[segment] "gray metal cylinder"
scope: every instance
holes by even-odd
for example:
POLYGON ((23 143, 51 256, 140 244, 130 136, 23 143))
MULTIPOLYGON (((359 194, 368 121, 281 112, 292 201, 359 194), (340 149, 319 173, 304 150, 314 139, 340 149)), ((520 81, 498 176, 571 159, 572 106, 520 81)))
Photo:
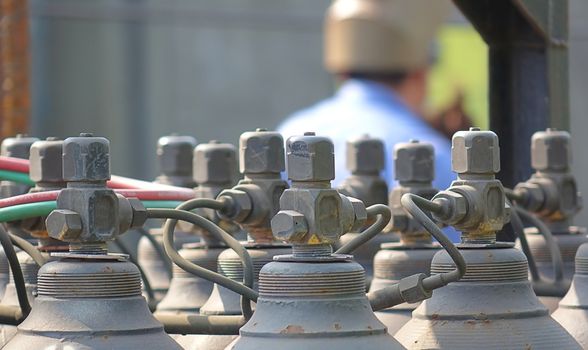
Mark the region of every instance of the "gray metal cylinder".
MULTIPOLYGON (((374 276, 370 288, 370 292, 378 290, 395 284, 403 278, 416 274, 423 273, 429 276, 431 262, 435 254, 439 251, 440 247, 437 245, 408 246, 401 243, 388 243, 382 245, 382 249, 378 251, 373 260, 374 276)), ((410 304, 404 303, 375 313, 379 320, 388 328, 388 332, 393 335, 406 323, 411 319, 413 310, 418 307, 418 303, 410 304)))
POLYGON ((182 349, 169 336, 164 333, 162 325, 157 322, 150 313, 145 300, 141 295, 141 283, 139 271, 133 264, 115 259, 105 257, 93 259, 84 259, 83 263, 74 258, 47 263, 40 269, 38 277, 38 295, 33 304, 32 312, 18 327, 18 333, 3 349, 69 349, 73 350, 102 349, 107 350, 122 349, 182 349))
MULTIPOLYGON (((170 286, 171 271, 168 271, 168 265, 162 259, 149 239, 142 237, 139 240, 137 250, 137 260, 140 266, 142 267, 147 279, 150 283, 155 296, 156 302, 160 302, 165 296, 170 286)), ((174 245, 176 249, 181 249, 184 244, 197 242, 198 238, 195 235, 181 231, 174 232, 174 245)), ((160 228, 155 228, 148 231, 161 246, 163 251, 163 236, 160 228)))
POLYGON ((260 273, 259 290, 260 294, 253 317, 241 330, 239 338, 233 343, 231 349, 236 350, 251 350, 270 349, 293 350, 355 349, 386 350, 403 348, 387 331, 385 326, 374 316, 365 294, 365 280, 363 268, 355 262, 273 262, 264 266, 260 273))
MULTIPOLYGON (((573 226, 569 226, 569 231, 565 233, 554 234, 553 237, 561 253, 563 262, 563 272, 564 280, 569 282, 574 275, 575 265, 574 261, 578 248, 583 244, 588 242, 588 236, 585 228, 573 226)), ((525 228, 525 233, 531 253, 535 260, 536 265, 542 278, 548 280, 553 280, 554 276, 554 270, 549 249, 543 236, 541 236, 535 227, 525 228)), ((547 296, 543 296, 539 295, 539 298, 552 313, 557 309, 561 297, 547 296)), ((521 246, 517 241, 517 249, 521 246)))
MULTIPOLYGON (((157 310, 158 313, 167 312, 175 313, 182 312, 198 314, 200 309, 205 303, 212 291, 213 287, 213 283, 193 275, 183 270, 174 264, 173 269, 173 278, 166 295, 158 305, 157 310)), ((197 265, 213 271, 217 271, 217 258, 224 248, 220 248, 208 247, 199 243, 190 243, 184 245, 179 254, 186 259, 197 265)))
MULTIPOLYGON (((398 242, 400 237, 396 234, 382 232, 358 248, 353 253, 354 260, 364 268, 366 275, 366 284, 368 289, 370 288, 374 275, 374 258, 383 244, 398 242)), ((345 233, 339 240, 337 247, 343 246, 362 234, 360 233, 345 233)))
MULTIPOLYGON (((18 260, 21 267, 25 283, 26 290, 29 302, 33 303, 33 301, 37 292, 37 274, 39 270, 39 266, 36 263, 28 254, 23 251, 18 251, 17 256, 18 260)), ((9 282, 6 287, 4 295, 0 303, 3 305, 7 305, 18 306, 19 304, 17 294, 16 286, 15 286, 12 274, 10 274, 9 282)), ((0 348, 2 348, 17 334, 17 327, 9 325, 2 325, 0 329, 0 348)))
POLYGON ((575 274, 569 291, 559 304, 559 308, 551 316, 568 331, 584 349, 588 348, 588 335, 585 322, 588 318, 588 242, 581 245, 577 252, 575 259, 575 274))
MULTIPOLYGON (((394 158, 395 174, 398 184, 390 194, 388 205, 391 209, 392 217, 391 221, 387 228, 400 236, 400 242, 384 244, 373 260, 374 272, 374 278, 370 287, 371 292, 393 285, 404 278, 416 274, 430 274, 430 265, 433 257, 441 247, 433 243, 430 235, 401 205, 402 196, 409 193, 428 199, 432 198, 438 191, 431 185, 434 178, 434 149, 432 145, 414 140, 409 142, 396 144, 394 148, 394 158)), ((377 317, 386 325, 390 334, 395 334, 412 316, 412 311, 420 304, 416 303, 410 304, 404 303, 375 313, 377 317)))
MULTIPOLYGON (((385 167, 385 147, 383 142, 379 139, 370 137, 369 134, 347 140, 346 151, 346 167, 351 171, 351 175, 345 179, 337 189, 341 194, 361 200, 367 207, 376 204, 387 204, 388 188, 386 181, 381 177, 381 173, 385 167)), ((387 234, 379 234, 354 251, 354 260, 361 264, 366 272, 366 280, 369 288, 373 274, 372 264, 374 256, 379 249, 381 244, 391 242, 398 241, 397 237, 387 234)), ((341 237, 338 244, 343 245, 357 237, 358 233, 347 233, 341 237)), ((366 227, 374 222, 366 222, 366 227)))
MULTIPOLYGON (((548 311, 535 296, 527 276, 528 267, 526 258, 519 250, 503 245, 472 248, 465 244, 460 250, 467 264, 467 271, 460 281, 452 283, 435 291, 430 299, 424 301, 413 313, 413 318, 399 330, 395 337, 409 349, 472 349, 478 348, 489 349, 581 349, 576 341, 558 324, 549 316, 548 311)), ((433 274, 445 272, 455 268, 451 259, 445 251, 439 251, 434 258, 430 269, 433 274)))
MULTIPOLYGON (((201 308, 200 313, 206 315, 241 315, 240 296, 237 294, 221 286, 215 284, 209 298, 201 308)), ((247 249, 252 259, 254 267, 254 289, 258 290, 258 282, 260 270, 267 264, 271 262, 276 255, 289 254, 292 250, 284 245, 264 245, 246 244, 247 249)), ((237 336, 231 335, 190 335, 183 337, 180 341, 186 349, 193 349, 224 350, 237 336)), ((218 272, 234 280, 242 282, 243 278, 243 269, 241 260, 235 252, 230 249, 226 249, 218 256, 218 272)))
MULTIPOLYGON (((31 145, 40 139, 19 134, 14 137, 5 138, 0 145, 0 155, 10 157, 25 159, 29 159, 31 145)), ((3 198, 19 195, 28 192, 30 187, 26 184, 22 184, 10 181, 0 181, 0 196, 3 198)))

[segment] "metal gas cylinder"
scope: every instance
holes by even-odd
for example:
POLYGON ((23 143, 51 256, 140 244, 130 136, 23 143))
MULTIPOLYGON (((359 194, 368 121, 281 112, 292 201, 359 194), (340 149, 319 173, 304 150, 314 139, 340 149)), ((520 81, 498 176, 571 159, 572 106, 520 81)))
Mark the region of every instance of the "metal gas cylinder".
MULTIPOLYGON (((17 254, 18 259, 23 275, 28 299, 32 303, 37 293, 37 274, 39 270, 39 266, 37 264, 28 254, 23 251, 19 251, 17 254)), ((11 273, 9 281, 6 287, 5 293, 0 302, 3 305, 19 306, 16 287, 11 273)), ((0 348, 2 348, 17 334, 17 327, 9 325, 2 325, 0 328, 0 348)))
MULTIPOLYGON (((14 137, 5 138, 0 145, 0 155, 10 157, 25 159, 29 159, 30 149, 33 143, 39 140, 38 138, 30 137, 26 135, 19 134, 14 137)), ((8 181, 0 181, 0 197, 5 198, 27 193, 30 187, 29 185, 8 181)))
MULTIPOLYGON (((388 187, 385 180, 380 176, 385 167, 385 150, 384 143, 379 139, 366 135, 362 136, 348 140, 346 146, 346 167, 352 174, 342 182, 338 189, 340 193, 360 200, 367 206, 378 204, 386 204, 388 200, 388 187)), ((378 235, 359 248, 354 253, 354 258, 365 269, 368 288, 373 277, 373 260, 382 243, 397 242, 399 237, 387 231, 378 235)), ((340 239, 339 245, 344 245, 358 236, 358 231, 344 234, 340 239)))
MULTIPOLYGON (((403 278, 419 273, 429 274, 431 261, 433 257, 441 247, 437 244, 433 244, 431 236, 422 226, 405 211, 401 204, 401 197, 408 192, 430 200, 438 191, 431 185, 434 178, 435 161, 433 145, 426 143, 421 143, 414 139, 407 143, 400 143, 394 146, 394 155, 395 177, 399 184, 390 192, 389 205, 392 212, 392 219, 389 225, 390 230, 400 235, 400 243, 384 243, 374 258, 374 277, 369 291, 374 291, 396 283, 403 278)), ((376 316, 387 326, 390 334, 394 334, 407 322, 411 319, 412 311, 419 305, 405 303, 388 309, 376 312, 376 316)))
MULTIPOLYGON (((432 214, 435 219, 462 231, 462 242, 458 247, 467 264, 466 272, 462 279, 437 290, 430 299, 424 301, 413 313, 413 318, 396 333, 396 338, 409 349, 471 349, 475 348, 496 349, 581 349, 572 337, 548 315, 548 311, 535 295, 527 276, 528 267, 526 257, 510 243, 496 242, 496 234, 509 220, 510 211, 502 185, 494 176, 500 169, 498 137, 492 132, 471 128, 470 130, 457 132, 452 138, 452 168, 459 175, 448 190, 439 192, 432 200, 444 209, 432 214)), ((439 274, 455 267, 445 251, 439 251, 432 260, 431 270, 432 274, 439 274)))
POLYGON ((586 320, 588 320, 588 243, 584 243, 578 248, 575 259, 575 273, 569 290, 562 300, 559 302, 559 306, 556 311, 551 316, 568 331, 584 349, 588 348, 588 333, 586 327, 586 320))
MULTIPOLYGON (((211 141, 210 143, 198 145, 194 151, 194 178, 199 185, 195 189, 195 198, 204 198, 215 199, 221 191, 234 185, 237 178, 237 159, 236 150, 233 145, 211 141)), ((191 274, 174 265, 173 270, 173 275, 168 292, 157 308, 157 313, 175 313, 180 312, 197 314, 208 299, 213 289, 213 283, 191 274)), ((208 232, 204 232, 187 223, 181 223, 182 231, 196 237, 201 236, 201 243, 185 243, 179 253, 182 257, 198 265, 213 271, 217 271, 217 260, 220 253, 227 248, 224 244, 210 236, 208 232)), ((205 217, 230 232, 234 232, 234 228, 227 222, 221 219, 214 210, 199 210, 199 214, 205 217)), ((182 336, 176 338, 182 345, 190 341, 191 336, 182 336)))
MULTIPOLYGON (((564 285, 568 286, 574 273, 574 257, 579 246, 588 241, 586 228, 571 225, 573 218, 582 207, 582 198, 578 191, 575 177, 571 172, 572 157, 571 150, 571 138, 569 132, 550 129, 534 133, 531 142, 531 163, 535 172, 530 179, 517 185, 513 190, 518 198, 516 204, 535 214, 542 220, 552 232, 562 255, 563 263, 564 285)), ((552 281, 554 277, 550 251, 545 241, 535 228, 529 228, 525 230, 530 250, 534 258, 541 277, 552 281)), ((559 301, 566 291, 565 287, 558 297, 543 295, 542 290, 537 291, 541 300, 551 311, 555 310, 559 301)))
MULTIPOLYGON (((63 142, 54 138, 47 138, 46 140, 36 141, 30 146, 29 167, 29 175, 36 185, 28 191, 30 193, 58 190, 66 186, 62 175, 62 148, 63 142)), ((50 238, 46 230, 45 222, 46 216, 19 221, 18 226, 28 231, 38 242, 38 249, 43 252, 46 257, 50 259, 49 252, 62 251, 67 251, 68 247, 67 243, 50 238)), ((36 294, 38 265, 28 254, 20 250, 17 254, 22 270, 30 302, 36 294)), ((6 294, 0 303, 6 305, 18 305, 18 300, 15 285, 11 274, 6 294)), ((8 325, 3 325, 0 332, 0 347, 4 345, 16 334, 17 327, 8 325)))
MULTIPOLYGON (((174 135, 159 137, 157 144, 157 160, 159 165, 160 175, 153 181, 160 184, 191 188, 196 185, 193 175, 193 153, 197 143, 196 139, 191 136, 174 135)), ((155 241, 159 243, 161 249, 156 249, 148 238, 142 236, 137 243, 137 261, 142 268, 154 294, 155 301, 159 303, 166 294, 170 285, 171 273, 171 262, 166 256, 164 261, 159 253, 163 251, 161 227, 157 227, 148 230, 148 234, 152 235, 155 241)), ((180 248, 185 243, 198 242, 198 237, 179 229, 176 235, 176 248, 180 248)))
MULTIPOLYGON (((33 143, 39 140, 38 138, 25 136, 27 135, 18 134, 15 137, 5 138, 0 145, 0 155, 4 156, 24 159, 28 159, 30 154, 30 149, 33 143)), ((0 197, 3 198, 24 194, 28 192, 31 186, 10 181, 0 181, 0 197)), ((9 272, 8 263, 3 248, 0 247, 0 298, 4 295, 6 287, 9 281, 9 272)), ((22 236, 22 230, 17 226, 12 223, 8 223, 8 228, 11 232, 16 233, 22 236)))
POLYGON ((130 228, 142 226, 147 217, 146 210, 139 201, 118 196, 105 185, 110 176, 109 143, 107 139, 85 134, 66 139, 63 145, 63 175, 68 187, 61 191, 57 200, 57 209, 51 212, 46 221, 50 237, 69 242, 69 253, 53 253, 59 260, 47 263, 39 270, 37 296, 34 300, 31 313, 17 328, 17 333, 3 349, 42 349, 65 348, 75 350, 80 349, 181 349, 164 331, 162 327, 150 314, 146 301, 141 295, 141 283, 139 270, 123 256, 107 253, 107 242, 130 228))
MULTIPOLYGON (((248 241, 243 243, 252 259, 255 271, 254 288, 256 290, 259 270, 266 264, 272 261, 273 256, 289 252, 289 246, 275 241, 271 233, 270 220, 279 209, 279 198, 288 185, 280 176, 285 167, 284 142, 280 133, 259 129, 241 134, 239 142, 239 158, 240 170, 244 177, 235 187, 221 192, 217 198, 226 198, 235 204, 229 211, 219 213, 223 219, 239 224, 247 233, 248 241)), ((215 284, 210 296, 199 312, 204 315, 241 315, 240 299, 239 295, 225 288, 215 284)), ((234 280, 243 281, 243 269, 240 257, 231 249, 226 249, 218 257, 218 272, 234 280)), ((182 342, 186 349, 199 349, 222 350, 236 338, 232 335, 193 335, 191 343, 182 342)))
POLYGON ((280 211, 272 220, 271 225, 275 237, 293 245, 292 254, 276 256, 273 261, 262 268, 259 274, 259 296, 253 316, 240 331, 240 337, 226 349, 242 350, 279 349, 399 349, 403 348, 387 332, 385 326, 379 322, 371 310, 369 302, 365 294, 365 274, 363 268, 348 255, 332 254, 331 246, 343 234, 363 227, 367 218, 365 207, 361 201, 341 195, 329 185, 334 176, 333 143, 328 139, 307 132, 304 136, 290 137, 287 142, 288 175, 293 187, 284 192, 280 199, 280 211))

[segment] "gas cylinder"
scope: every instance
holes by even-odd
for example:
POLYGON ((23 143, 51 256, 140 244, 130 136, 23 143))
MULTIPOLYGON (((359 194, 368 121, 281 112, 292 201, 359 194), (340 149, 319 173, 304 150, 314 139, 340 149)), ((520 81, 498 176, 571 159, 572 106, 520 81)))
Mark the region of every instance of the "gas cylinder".
MULTIPOLYGON (((14 137, 5 138, 0 145, 0 155, 10 157, 25 159, 29 159, 30 149, 33 143, 39 140, 38 138, 28 136, 23 134, 19 134, 14 137)), ((4 198, 27 193, 30 187, 29 185, 8 181, 0 181, 0 195, 4 198)))
POLYGON ((584 349, 588 348, 588 331, 586 325, 588 319, 588 243, 584 243, 578 249, 575 258, 575 273, 569 290, 562 300, 559 302, 559 306, 556 311, 551 316, 568 331, 584 349))
MULTIPOLYGON (((385 168, 385 161, 386 157, 384 143, 379 139, 373 138, 368 135, 363 135, 346 141, 346 167, 352 174, 342 182, 338 189, 340 193, 361 200, 367 206, 378 204, 386 204, 388 200, 388 187, 385 180, 381 177, 381 173, 385 168)), ((398 242, 397 236, 387 231, 378 235, 359 248, 354 253, 354 258, 365 269, 368 288, 373 276, 373 260, 382 243, 398 242)), ((350 232, 341 237, 339 245, 344 245, 356 237, 360 233, 350 232)))
POLYGON ((363 268, 348 255, 332 254, 331 246, 343 234, 363 227, 367 218, 365 207, 361 201, 340 194, 329 185, 334 176, 333 144, 329 139, 307 133, 303 136, 290 137, 287 142, 288 177, 292 182, 292 188, 285 191, 280 199, 280 212, 272 219, 271 226, 275 237, 293 245, 291 254, 276 256, 273 261, 262 268, 259 275, 259 296, 253 316, 240 331, 240 336, 228 349, 248 350, 253 349, 399 349, 403 348, 387 332, 385 327, 375 316, 365 295, 365 274, 363 268))
MULTIPOLYGON (((30 149, 33 143, 40 139, 19 134, 14 137, 5 138, 0 145, 0 155, 4 156, 24 159, 28 159, 30 154, 30 149)), ((10 181, 0 181, 0 197, 5 198, 26 193, 29 191, 30 186, 10 181)), ((0 247, 0 298, 4 295, 9 279, 9 268, 7 259, 3 249, 0 247)), ((20 232, 22 230, 15 230, 16 226, 12 223, 8 223, 8 229, 13 232, 16 231, 20 232)))
MULTIPOLYGON (((237 179, 237 156, 235 147, 229 144, 212 141, 206 144, 199 144, 194 151, 194 178, 198 185, 195 189, 195 198, 204 198, 215 199, 221 191, 234 185, 237 179)), ((188 273, 174 264, 173 269, 173 276, 167 293, 157 308, 157 313, 175 313, 179 312, 197 314, 210 296, 213 289, 213 283, 188 273)), ((220 253, 226 249, 224 243, 220 242, 205 232, 187 223, 179 223, 181 230, 195 237, 201 236, 201 241, 197 243, 184 243, 179 253, 184 258, 198 265, 213 271, 217 271, 217 260, 220 253)), ((233 233, 238 228, 230 222, 221 219, 214 210, 200 209, 198 213, 220 226, 227 231, 233 233)), ((174 335, 174 338, 185 348, 192 340, 193 336, 174 335)))
MULTIPOLYGON (((576 341, 558 324, 549 316, 548 311, 535 295, 527 276, 528 267, 526 257, 510 243, 496 241, 496 234, 509 220, 510 211, 502 185, 494 176, 500 169, 498 137, 493 132, 473 128, 458 132, 452 137, 452 169, 459 175, 449 189, 439 192, 431 200, 443 208, 432 213, 434 219, 462 231, 462 242, 458 247, 467 264, 466 272, 462 279, 437 290, 430 299, 424 301, 413 313, 413 318, 396 333, 396 338, 408 349, 581 349, 576 341)), ((432 274, 443 273, 454 266, 445 250, 434 255, 431 267, 432 274)))
MULTIPOLYGON (((279 209, 279 198, 283 191, 288 187, 287 182, 281 178, 281 173, 285 167, 284 143, 282 136, 278 133, 259 128, 253 131, 243 133, 239 140, 239 156, 240 172, 245 176, 237 185, 230 189, 221 192, 217 198, 227 198, 236 206, 227 212, 218 213, 223 219, 239 224, 248 235, 248 241, 243 243, 253 260, 255 277, 254 288, 257 288, 257 277, 261 268, 266 264, 272 261, 273 257, 290 251, 288 246, 275 240, 271 233, 270 220, 279 209)), ((240 299, 239 295, 225 288, 215 284, 210 296, 199 312, 204 315, 241 315, 240 299)), ((231 249, 226 249, 218 257, 218 272, 234 280, 243 281, 243 268, 239 256, 231 249)), ((194 335, 189 337, 193 339, 191 343, 182 342, 186 349, 199 349, 222 350, 236 337, 232 335, 194 335)))
MULTIPOLYGON (((576 180, 571 171, 572 160, 571 145, 571 138, 569 132, 550 129, 534 133, 531 142, 531 163, 535 172, 530 179, 517 185, 514 190, 517 197, 516 203, 539 217, 553 233, 555 240, 559 247, 563 261, 563 285, 568 287, 574 272, 574 257, 579 246, 588 241, 586 228, 582 227, 572 226, 572 219, 582 207, 582 200, 577 188, 576 180)), ((537 267, 542 278, 549 280, 554 278, 550 251, 545 241, 535 228, 529 228, 525 230, 530 250, 536 262, 537 267)), ((567 289, 563 287, 559 296, 545 296, 541 290, 537 290, 540 299, 551 311, 555 310, 560 299, 566 293, 567 289)))
MULTIPOLYGON (((160 173, 153 182, 168 185, 191 188, 195 186, 195 181, 193 177, 193 153, 197 143, 196 139, 191 136, 182 136, 173 134, 158 139, 156 152, 160 173)), ((171 261, 164 261, 150 240, 145 237, 140 237, 137 248, 137 260, 150 284, 154 294, 155 300, 158 304, 166 294, 170 284, 171 274, 171 261)), ((181 248, 182 244, 187 243, 198 242, 197 236, 178 230, 176 231, 176 248, 181 248)), ((155 241, 159 243, 163 251, 161 227, 149 229, 148 233, 152 235, 155 241)))
POLYGON ((150 314, 146 301, 141 295, 141 283, 139 270, 122 255, 107 253, 107 242, 130 228, 141 227, 146 219, 146 211, 140 201, 119 196, 105 186, 110 175, 109 143, 107 139, 81 133, 80 137, 67 138, 63 144, 63 177, 68 187, 61 191, 57 200, 57 209, 51 212, 46 221, 49 237, 69 242, 69 252, 53 253, 58 260, 47 263, 39 270, 37 296, 33 302, 31 314, 18 326, 17 334, 9 342, 4 349, 124 349, 138 348, 147 349, 180 349, 179 345, 163 332, 163 328, 150 314))
MULTIPOLYGON (((23 275, 28 299, 32 303, 37 293, 37 274, 39 270, 39 266, 37 264, 28 254, 23 251, 19 251, 17 254, 18 259, 23 275)), ((5 293, 0 303, 0 304, 17 306, 19 305, 16 287, 11 273, 9 281, 6 287, 5 293)), ((0 348, 7 344, 15 335, 17 332, 17 327, 10 325, 2 325, 0 328, 0 348)))
MULTIPOLYGON (((35 182, 35 186, 29 190, 29 193, 41 192, 62 189, 65 185, 62 174, 62 147, 63 141, 51 137, 44 140, 35 141, 29 148, 29 177, 35 182)), ((38 243, 38 249, 50 260, 49 252, 67 251, 68 247, 67 243, 53 239, 47 234, 45 223, 46 216, 23 220, 15 224, 26 230, 38 243)), ((17 255, 22 269, 30 302, 36 294, 37 282, 37 274, 39 267, 35 261, 23 251, 19 251, 17 255)), ((12 276, 10 276, 10 283, 7 289, 8 293, 1 303, 5 305, 19 305, 18 300, 12 276)), ((1 331, 0 347, 6 344, 16 333, 16 326, 3 325, 1 331)))
MULTIPOLYGON (((374 291, 398 282, 402 278, 419 273, 429 274, 431 261, 441 246, 433 243, 430 234, 401 207, 401 199, 404 194, 411 193, 430 200, 438 191, 433 187, 435 159, 433 146, 428 143, 422 143, 417 140, 412 140, 407 143, 400 143, 394 146, 394 158, 395 176, 398 184, 389 195, 389 206, 392 212, 392 219, 388 228, 400 235, 400 243, 384 243, 374 258, 374 278, 369 291, 374 291)), ((388 309, 376 312, 376 316, 387 326, 390 334, 394 334, 407 322, 411 319, 412 311, 419 305, 404 303, 388 309)))

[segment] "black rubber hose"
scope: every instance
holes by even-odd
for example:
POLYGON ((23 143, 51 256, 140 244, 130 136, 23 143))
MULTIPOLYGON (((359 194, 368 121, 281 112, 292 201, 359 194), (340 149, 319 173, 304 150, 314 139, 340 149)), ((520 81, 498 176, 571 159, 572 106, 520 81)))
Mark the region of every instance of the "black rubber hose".
POLYGON ((28 299, 26 287, 24 278, 21 267, 19 263, 18 258, 10 239, 8 233, 3 225, 0 225, 0 242, 5 252, 11 271, 15 285, 19 304, 24 318, 31 312, 31 306, 28 299))

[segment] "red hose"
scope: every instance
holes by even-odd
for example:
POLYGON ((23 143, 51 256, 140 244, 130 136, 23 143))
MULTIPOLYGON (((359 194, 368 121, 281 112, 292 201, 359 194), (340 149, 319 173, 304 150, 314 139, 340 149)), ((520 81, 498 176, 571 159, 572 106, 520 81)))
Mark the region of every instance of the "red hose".
POLYGON ((109 188, 116 189, 134 189, 155 190, 174 191, 178 192, 182 192, 193 196, 193 191, 192 189, 174 186, 160 184, 139 180, 120 176, 112 175, 110 180, 107 184, 109 188))
MULTIPOLYGON (((111 180, 107 182, 108 187, 115 189, 135 189, 158 190, 165 190, 170 191, 183 192, 187 195, 192 195, 192 190, 190 189, 180 187, 165 185, 118 176, 112 174, 111 180)), ((26 159, 14 158, 12 157, 0 156, 0 170, 4 170, 29 174, 29 161, 26 159)))
POLYGON ((0 156, 0 169, 5 170, 24 173, 29 173, 29 162, 27 159, 23 159, 3 156, 0 156))
MULTIPOLYGON (((183 191, 157 190, 136 190, 132 189, 128 190, 124 189, 116 189, 115 192, 126 197, 135 198, 142 200, 151 200, 164 201, 168 200, 173 201, 186 201, 194 198, 194 193, 190 193, 183 191)), ((57 200, 56 199, 60 191, 49 191, 43 192, 32 193, 0 199, 0 208, 23 204, 57 200)))

